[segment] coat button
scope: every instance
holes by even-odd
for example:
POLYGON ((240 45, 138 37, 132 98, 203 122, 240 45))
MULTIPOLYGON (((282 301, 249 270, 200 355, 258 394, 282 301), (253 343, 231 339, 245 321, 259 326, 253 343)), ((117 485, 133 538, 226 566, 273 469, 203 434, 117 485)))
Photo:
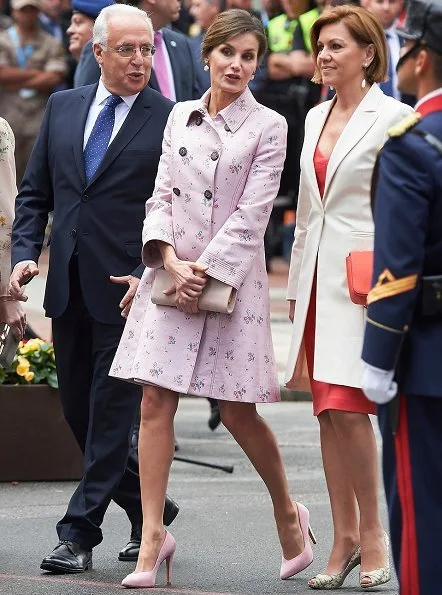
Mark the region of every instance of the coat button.
POLYGON ((224 127, 225 131, 230 132, 230 129, 227 123, 226 123, 224 127))
POLYGON ((83 195, 81 200, 83 201, 81 202, 88 202, 89 200, 89 196, 87 195, 83 195))
POLYGON ((173 193, 177 196, 181 195, 180 194, 180 189, 175 187, 173 189, 173 193))
POLYGON ((77 236, 77 231, 74 229, 70 231, 70 235, 74 238, 78 237, 77 236))
POLYGON ((196 125, 199 126, 202 124, 202 118, 201 116, 197 116, 196 120, 195 121, 196 125))
POLYGON ((179 150, 179 152, 180 156, 184 157, 187 153, 187 149, 185 147, 181 147, 179 150))
POLYGON ((204 193, 204 197, 208 200, 211 200, 212 198, 212 192, 210 190, 206 190, 204 193))
POLYGON ((211 160, 216 161, 219 157, 219 153, 217 151, 213 151, 211 154, 211 160))

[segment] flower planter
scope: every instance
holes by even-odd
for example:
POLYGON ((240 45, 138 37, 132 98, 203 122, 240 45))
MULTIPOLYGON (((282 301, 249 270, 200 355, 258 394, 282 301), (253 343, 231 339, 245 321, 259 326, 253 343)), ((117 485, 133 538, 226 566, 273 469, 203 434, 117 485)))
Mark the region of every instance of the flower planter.
POLYGON ((46 385, 0 385, 0 481, 78 480, 82 475, 82 454, 63 416, 59 396, 59 391, 46 385))

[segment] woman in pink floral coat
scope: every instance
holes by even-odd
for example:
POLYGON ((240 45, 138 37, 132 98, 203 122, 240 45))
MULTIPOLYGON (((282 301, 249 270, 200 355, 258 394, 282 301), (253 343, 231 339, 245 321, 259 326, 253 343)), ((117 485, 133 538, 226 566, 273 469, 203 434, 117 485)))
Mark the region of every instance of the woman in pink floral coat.
POLYGON ((154 586, 158 565, 174 556, 175 542, 162 526, 163 504, 174 447, 173 422, 180 393, 219 399, 222 421, 246 453, 268 487, 273 502, 276 522, 285 561, 299 558, 298 554, 311 556, 311 549, 300 526, 297 506, 292 503, 280 454, 272 431, 256 411, 255 403, 279 401, 280 396, 270 329, 269 300, 263 241, 264 234, 278 187, 285 156, 287 126, 283 117, 256 102, 247 86, 267 45, 260 22, 244 10, 222 12, 206 34, 202 52, 211 73, 211 87, 201 100, 178 103, 172 111, 164 135, 163 150, 153 196, 147 201, 143 235, 143 260, 147 268, 140 282, 111 371, 112 376, 144 384, 139 450, 143 511, 143 538, 136 571, 123 580, 123 586, 154 586), (198 310, 198 300, 208 277, 212 277, 238 290, 234 311, 230 315, 198 310), (156 268, 164 266, 173 278, 177 308, 152 304, 151 293, 156 268))

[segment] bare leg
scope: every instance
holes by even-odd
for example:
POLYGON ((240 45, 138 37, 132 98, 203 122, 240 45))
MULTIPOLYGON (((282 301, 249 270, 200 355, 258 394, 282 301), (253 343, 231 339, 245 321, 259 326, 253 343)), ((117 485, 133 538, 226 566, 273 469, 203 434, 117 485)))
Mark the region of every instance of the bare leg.
POLYGON ((328 574, 336 574, 341 572, 359 543, 359 520, 357 512, 357 503, 352 483, 340 452, 339 440, 330 418, 330 412, 327 410, 318 415, 318 419, 320 426, 320 431, 322 458, 330 501, 333 520, 334 538, 332 549, 326 569, 322 572, 328 574))
MULTIPOLYGON (((383 529, 380 519, 378 494, 379 482, 378 459, 376 443, 372 426, 368 415, 364 414, 330 410, 329 415, 338 438, 341 457, 355 492, 360 512, 360 523, 359 527, 361 547, 361 571, 369 571, 386 566, 387 556, 383 533, 383 529)), ((367 579, 367 585, 371 580, 367 579)))
POLYGON ((141 419, 138 448, 143 519, 142 542, 135 572, 152 570, 163 542, 165 533, 162 520, 169 473, 174 453, 174 430, 173 423, 178 403, 178 394, 169 390, 157 387, 145 386, 143 390, 143 398, 141 408, 141 419))
POLYGON ((273 505, 275 519, 284 557, 291 560, 304 549, 304 540, 299 523, 297 510, 291 499, 284 467, 275 436, 266 422, 258 414, 254 404, 223 401, 219 400, 219 404, 223 423, 243 450, 263 480, 269 492, 273 505))

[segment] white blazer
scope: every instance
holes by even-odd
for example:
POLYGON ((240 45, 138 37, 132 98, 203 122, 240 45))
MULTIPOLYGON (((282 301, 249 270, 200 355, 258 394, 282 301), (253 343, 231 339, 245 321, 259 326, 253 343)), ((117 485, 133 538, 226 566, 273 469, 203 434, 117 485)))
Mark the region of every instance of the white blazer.
POLYGON ((0 117, 0 296, 7 296, 11 269, 11 234, 12 224, 14 217, 14 204, 17 193, 14 155, 15 143, 13 132, 6 120, 0 117))
POLYGON ((377 153, 386 140, 388 129, 412 112, 411 108, 385 95, 375 83, 356 109, 338 140, 328 163, 324 193, 321 201, 313 161, 313 156, 322 130, 334 100, 322 103, 309 111, 306 119, 304 144, 301 156, 301 172, 296 227, 289 275, 287 299, 297 301, 285 381, 289 387, 295 387, 297 378, 294 372, 301 349, 305 324, 315 271, 317 271, 316 322, 314 362, 314 380, 360 388, 363 367, 360 359, 365 321, 365 309, 350 301, 346 276, 345 257, 353 250, 369 250, 373 249, 374 227, 370 205, 370 190, 372 173, 377 153))

